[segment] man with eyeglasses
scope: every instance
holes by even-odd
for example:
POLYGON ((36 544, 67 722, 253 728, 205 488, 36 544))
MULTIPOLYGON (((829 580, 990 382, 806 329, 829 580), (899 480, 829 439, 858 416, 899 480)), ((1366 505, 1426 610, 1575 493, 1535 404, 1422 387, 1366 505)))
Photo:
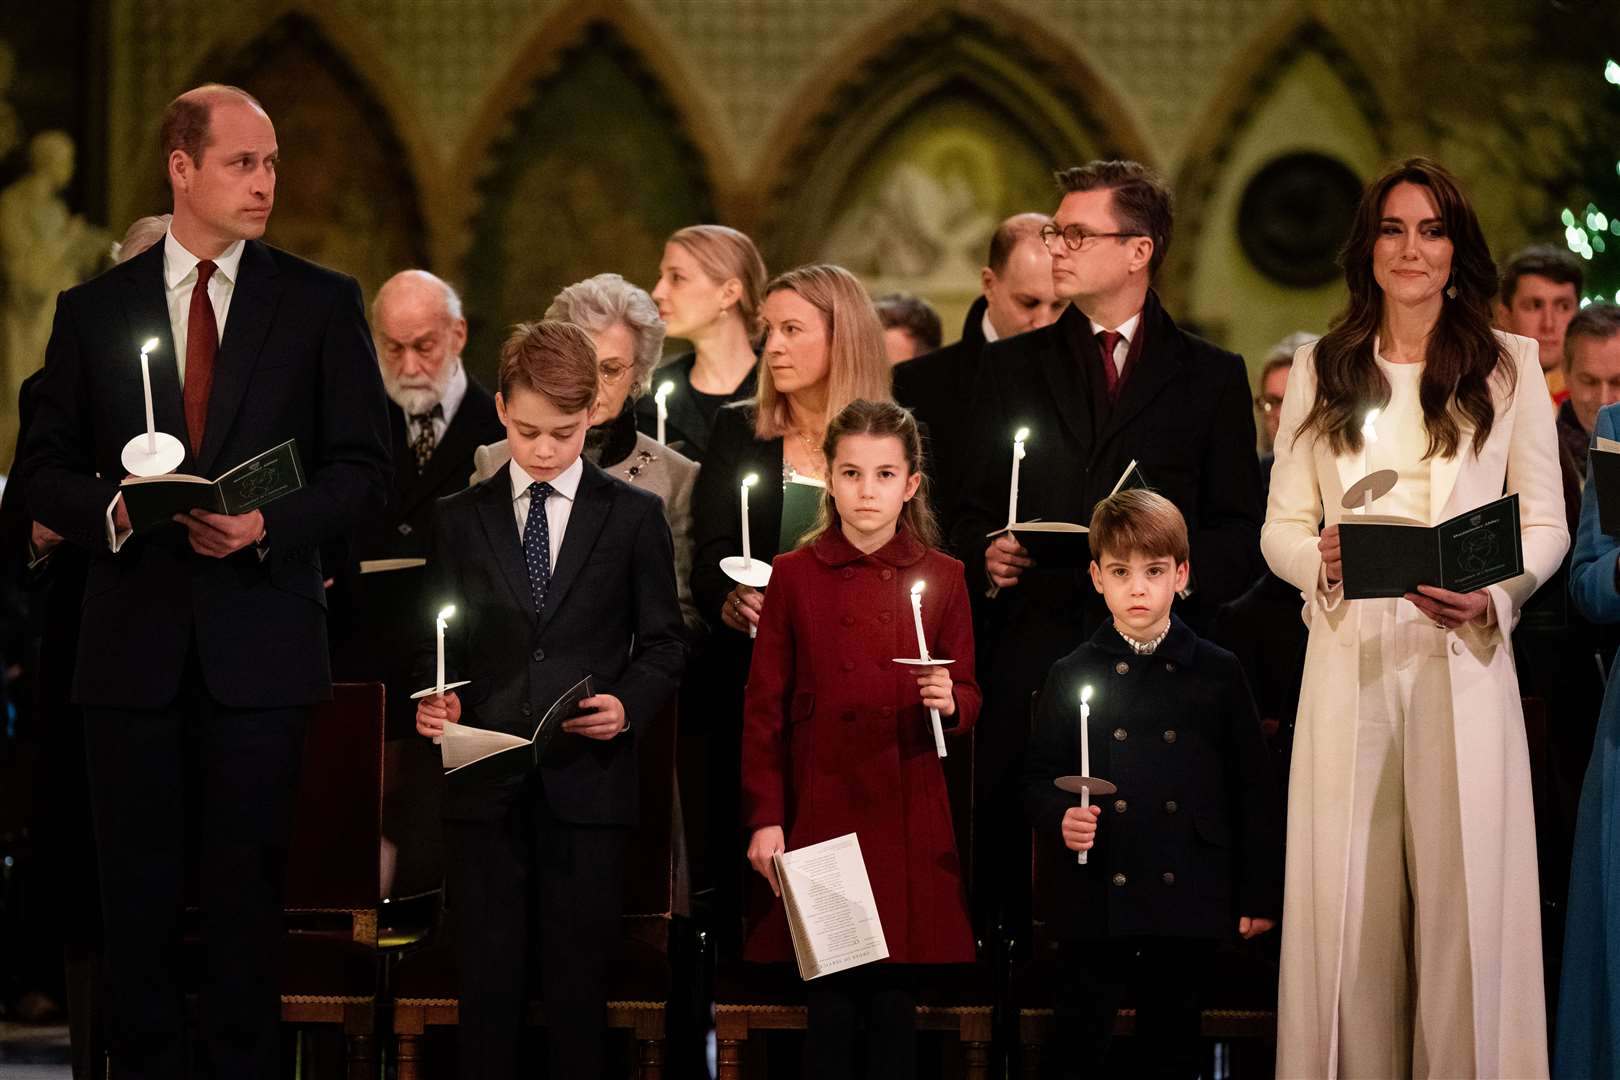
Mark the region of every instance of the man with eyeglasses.
POLYGON ((386 508, 351 537, 347 549, 327 552, 322 562, 336 571, 329 595, 334 675, 345 681, 383 681, 388 690, 383 891, 402 895, 435 887, 441 862, 436 799, 439 767, 431 746, 415 736, 410 667, 418 637, 442 602, 423 593, 434 503, 466 487, 477 447, 503 436, 492 395, 468 374, 460 356, 468 333, 459 298, 450 284, 423 270, 413 269, 394 274, 379 290, 372 305, 372 331, 384 388, 392 404, 387 413, 394 475, 386 508), (406 790, 417 793, 407 800, 399 796, 406 790))
MULTIPOLYGON (((1242 594, 1260 572, 1259 532, 1264 510, 1250 385, 1242 358, 1179 330, 1150 285, 1168 249, 1172 228, 1171 195, 1157 173, 1133 161, 1097 161, 1056 174, 1064 194, 1052 221, 1039 231, 1052 257, 1053 292, 1071 305, 1051 326, 986 346, 973 407, 978 417, 974 474, 952 540, 982 574, 979 592, 996 585, 979 648, 988 722, 980 726, 974 771, 987 843, 978 845, 976 905, 981 917, 994 917, 991 891, 1028 878, 1024 827, 1016 802, 1016 765, 1028 725, 1029 702, 1051 665, 1091 635, 1108 614, 1084 566, 1039 566, 1012 535, 987 536, 1007 523, 1013 432, 1029 429, 1018 489, 1018 519, 1084 523, 1134 459, 1146 484, 1173 501, 1189 528, 1192 580, 1175 610, 1197 628, 1218 604, 1242 594)), ((1001 900, 1003 925, 1022 937, 1027 885, 1001 900)))

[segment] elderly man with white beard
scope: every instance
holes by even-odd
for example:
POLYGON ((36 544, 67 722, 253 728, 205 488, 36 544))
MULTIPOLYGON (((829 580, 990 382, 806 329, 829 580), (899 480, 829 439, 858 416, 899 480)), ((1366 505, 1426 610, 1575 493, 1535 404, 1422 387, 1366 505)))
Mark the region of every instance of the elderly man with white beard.
POLYGON ((382 878, 384 895, 405 896, 437 887, 442 860, 438 804, 438 762, 432 745, 414 736, 414 705, 409 699, 412 650, 442 602, 423 593, 435 501, 466 487, 476 447, 504 437, 491 393, 471 378, 460 357, 468 335, 460 298, 449 284, 425 270, 400 271, 383 285, 372 304, 371 325, 386 395, 395 478, 384 514, 353 536, 349 549, 325 564, 334 572, 329 597, 334 677, 344 681, 383 681, 387 688, 387 736, 382 878))

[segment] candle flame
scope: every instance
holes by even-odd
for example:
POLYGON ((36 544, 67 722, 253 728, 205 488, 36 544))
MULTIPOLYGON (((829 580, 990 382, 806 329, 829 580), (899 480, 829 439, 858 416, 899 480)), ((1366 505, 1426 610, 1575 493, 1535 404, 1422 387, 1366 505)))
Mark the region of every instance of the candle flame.
POLYGON ((1366 413, 1362 427, 1362 434, 1371 441, 1377 441, 1377 433, 1374 426, 1381 413, 1381 409, 1373 408, 1366 413))
POLYGON ((1018 429, 1015 433, 1014 440, 1020 443, 1026 441, 1029 435, 1029 429, 1026 427, 1018 429))
POLYGON ((675 384, 671 381, 665 381, 658 387, 655 396, 656 403, 662 404, 665 400, 675 389, 675 384))
POLYGON ((454 605, 447 605, 438 612, 437 619, 440 621, 446 621, 454 615, 456 610, 454 605))
POLYGON ((759 482, 759 478, 757 474, 750 473, 743 479, 742 484, 745 487, 750 487, 754 486, 759 482))
POLYGON ((1088 703, 1093 693, 1093 688, 1089 685, 1082 687, 1081 694, 1081 699, 1082 703, 1088 703))
POLYGON ((918 580, 911 588, 911 594, 914 596, 920 595, 925 589, 926 582, 922 580, 918 580))
POLYGON ((156 336, 148 339, 141 345, 140 352, 144 356, 155 350, 159 345, 159 340, 156 336))

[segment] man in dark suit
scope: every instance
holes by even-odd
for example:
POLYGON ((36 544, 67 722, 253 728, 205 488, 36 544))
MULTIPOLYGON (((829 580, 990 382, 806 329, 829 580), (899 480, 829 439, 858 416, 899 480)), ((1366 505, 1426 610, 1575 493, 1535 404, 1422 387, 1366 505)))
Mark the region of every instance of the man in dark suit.
MULTIPOLYGON (((960 506, 966 478, 973 472, 971 433, 975 426, 974 386, 984 373, 980 358, 986 344, 1051 325, 1069 304, 1053 291, 1051 256, 1040 241, 1039 230, 1051 220, 1045 214, 1025 213, 1005 219, 992 234, 986 266, 981 271, 981 296, 970 305, 959 341, 893 368, 895 400, 912 410, 927 432, 930 496, 943 531, 948 539, 960 506)), ((976 541, 968 551, 956 553, 974 561, 983 546, 976 541)))
POLYGON ((413 672, 414 648, 443 601, 425 594, 427 558, 435 501, 465 488, 474 469, 474 450, 504 437, 492 395, 470 376, 461 359, 468 332, 459 297, 449 284, 424 270, 403 270, 380 288, 372 306, 372 326, 384 387, 393 405, 387 409, 395 476, 385 511, 359 529, 343 555, 330 563, 337 572, 330 594, 334 676, 343 681, 381 681, 387 688, 387 735, 385 769, 383 893, 406 896, 439 887, 443 865, 439 796, 441 767, 434 747, 414 735, 413 672))
MULTIPOLYGON (((988 724, 981 727, 976 749, 977 817, 989 834, 975 861, 980 916, 994 908, 997 881, 1027 881, 1027 833, 1016 812, 1015 767, 1029 727, 1029 703, 1052 664, 1087 639, 1108 613, 1085 575, 1085 560, 1069 567, 1035 565, 1014 536, 985 537, 1007 523, 1012 436, 1019 427, 1030 431, 1019 484, 1018 519, 1084 523, 1134 459, 1145 482, 1180 508, 1190 532, 1191 582, 1176 611, 1197 630, 1213 607, 1247 590, 1260 571, 1258 535, 1264 512, 1251 395, 1243 359, 1179 330, 1150 286, 1171 239, 1171 195, 1153 171, 1134 162, 1094 162, 1057 174, 1066 194, 1041 236, 1052 255, 1054 290, 1072 305, 1053 325, 984 348, 982 379, 971 406, 981 420, 972 454, 977 470, 953 533, 957 551, 978 553, 969 577, 998 588, 980 645, 988 724)), ((1025 889, 1013 894, 1012 924, 1020 923, 1025 889)))
POLYGON ((116 1077, 175 1077, 186 1071, 180 950, 183 869, 193 837, 202 908, 201 1053, 205 1075, 238 1078, 276 1076, 277 947, 290 806, 310 708, 331 694, 319 548, 382 510, 388 479, 385 403, 357 284, 259 242, 273 204, 277 147, 273 125, 255 100, 235 88, 205 85, 172 101, 161 126, 175 213, 163 243, 60 297, 33 424, 23 448, 30 516, 90 554, 72 696, 84 713, 112 992, 112 1061, 116 1077), (290 438, 297 441, 306 486, 245 515, 225 516, 198 510, 133 538, 119 489, 121 448, 145 426, 139 342, 156 337, 150 380, 158 430, 177 434, 185 448, 182 473, 214 476, 290 438))
MULTIPOLYGON (((445 640, 446 679, 470 681, 463 689, 423 701, 416 716, 419 733, 442 737, 447 721, 530 737, 550 706, 587 674, 596 689, 547 748, 539 768, 510 778, 450 786, 446 794, 449 902, 461 972, 458 1036, 461 1080, 503 1080, 516 1074, 531 942, 537 936, 550 1077, 602 1077, 607 980, 616 952, 626 842, 638 819, 635 735, 672 701, 686 660, 670 533, 659 497, 604 473, 580 457, 598 389, 596 348, 588 334, 569 323, 519 324, 502 350, 498 402, 513 459, 494 476, 439 504, 429 565, 432 594, 456 606, 445 640)), ((422 652, 421 678, 432 681, 432 641, 422 652)))

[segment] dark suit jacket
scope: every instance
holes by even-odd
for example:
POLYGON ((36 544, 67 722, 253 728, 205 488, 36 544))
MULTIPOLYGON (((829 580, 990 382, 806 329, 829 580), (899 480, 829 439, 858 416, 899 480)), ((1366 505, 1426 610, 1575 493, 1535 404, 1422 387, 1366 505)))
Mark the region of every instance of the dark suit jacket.
MULTIPOLYGON (((430 558, 430 594, 457 606, 445 638, 447 680, 472 680, 459 690, 464 723, 527 736, 554 701, 586 674, 594 677, 596 692, 616 695, 623 703, 630 731, 609 741, 562 733, 549 746, 539 771, 547 805, 554 818, 567 823, 632 826, 638 821, 635 730, 655 720, 675 694, 685 661, 684 630, 674 580, 672 539, 658 495, 632 487, 586 462, 556 562, 544 609, 536 613, 514 513, 508 470, 439 502, 430 558)), ((448 791, 446 816, 471 819, 500 817, 521 789, 521 780, 473 792, 448 791)), ((432 682, 434 642, 430 631, 419 655, 419 686, 432 682)))
MULTIPOLYGON (((893 369, 893 393, 898 403, 910 409, 931 434, 927 448, 931 500, 945 535, 949 538, 958 513, 968 475, 973 471, 974 387, 981 374, 981 355, 986 345, 982 325, 987 302, 981 295, 968 309, 960 341, 897 366, 893 369)), ((982 553, 982 544, 970 550, 954 553, 967 560, 982 553)))
MULTIPOLYGON (((693 461, 704 462, 712 437, 712 425, 705 415, 691 386, 691 376, 696 360, 695 353, 687 353, 655 369, 651 380, 654 388, 666 381, 674 383, 674 389, 666 399, 667 412, 665 444, 693 461)), ((635 403, 637 430, 656 439, 657 429, 656 394, 649 393, 641 396, 635 403)), ((757 390, 757 364, 726 400, 727 404, 753 398, 757 390)))
POLYGON ((340 559, 330 564, 337 573, 329 597, 332 625, 334 674, 344 681, 383 681, 388 688, 389 737, 415 737, 412 673, 416 644, 444 602, 427 594, 427 569, 404 569, 361 575, 358 564, 367 560, 427 557, 436 501, 466 488, 474 469, 473 456, 479 446, 505 438, 491 394, 470 377, 466 394, 424 470, 419 470, 408 437, 406 416, 396 404, 388 407, 394 476, 385 510, 356 531, 352 543, 339 546, 340 559))
MULTIPOLYGON (((1247 589, 1260 573, 1259 532, 1264 514, 1249 380, 1241 358, 1179 330, 1150 290, 1142 311, 1140 352, 1127 370, 1116 405, 1108 406, 1100 363, 1087 317, 1073 305, 1052 325, 985 346, 974 405, 981 422, 975 442, 976 479, 970 484, 955 527, 954 544, 967 563, 971 591, 983 595, 986 533, 1006 525, 1012 433, 1022 425, 1031 429, 1020 477, 1019 519, 1088 523, 1095 504, 1108 494, 1133 458, 1149 485, 1179 506, 1189 528, 1193 596, 1175 609, 1196 628, 1206 613, 1247 589)), ((1053 663, 1080 644, 1108 615, 1085 570, 1034 567, 983 607, 985 623, 979 667, 986 692, 986 717, 976 748, 976 774, 991 784, 1007 773, 1026 732, 1027 703, 1053 663)))
POLYGON ((201 453, 188 452, 178 471, 212 477, 287 439, 297 439, 307 486, 264 507, 268 556, 249 548, 222 560, 194 554, 178 524, 130 539, 116 556, 108 548, 104 516, 122 478, 121 449, 145 424, 137 343, 154 336, 162 343, 150 358, 157 427, 185 441, 186 426, 163 282, 163 244, 59 296, 34 422, 21 452, 30 476, 29 513, 90 554, 74 693, 78 704, 115 708, 160 708, 175 700, 188 654, 194 650, 208 691, 221 703, 238 709, 307 706, 330 695, 323 575, 317 548, 378 514, 384 503, 389 475, 383 390, 359 288, 352 279, 251 240, 245 246, 216 362, 201 453))
POLYGON ((1041 851, 1042 904, 1064 939, 1137 935, 1226 938, 1236 935, 1239 916, 1277 917, 1282 901, 1282 811, 1255 709, 1236 657, 1198 637, 1176 618, 1156 653, 1138 657, 1109 624, 1052 669, 1040 698, 1023 774, 1024 805, 1041 851), (1091 773, 1119 788, 1115 795, 1092 798, 1101 809, 1096 842, 1084 867, 1062 842, 1061 823, 1066 811, 1081 800, 1054 787, 1055 778, 1079 773, 1079 690, 1093 686, 1089 734, 1091 773))

